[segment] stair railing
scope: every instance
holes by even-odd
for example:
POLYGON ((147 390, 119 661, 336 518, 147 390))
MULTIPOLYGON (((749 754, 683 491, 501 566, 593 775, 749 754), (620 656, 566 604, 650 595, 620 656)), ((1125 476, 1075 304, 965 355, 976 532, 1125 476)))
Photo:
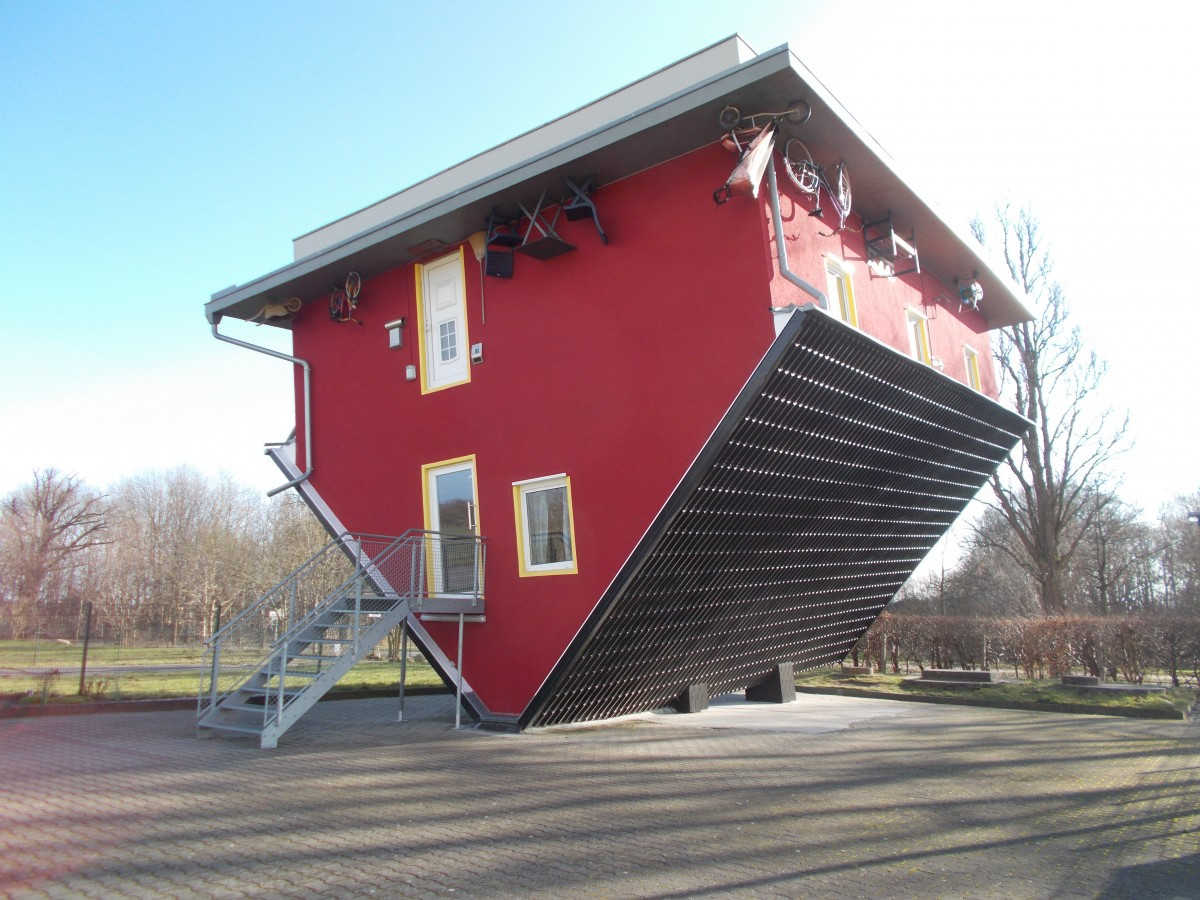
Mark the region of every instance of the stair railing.
POLYGON ((469 597, 474 605, 483 597, 486 550, 484 539, 474 535, 460 535, 410 529, 377 554, 360 554, 355 571, 277 641, 270 654, 257 669, 266 672, 263 727, 282 720, 286 708, 303 693, 303 689, 291 690, 287 684, 288 662, 314 642, 313 630, 322 627, 322 621, 336 605, 353 595, 352 620, 334 627, 349 629, 352 635, 351 653, 355 662, 373 648, 361 646, 361 637, 374 625, 371 618, 364 619, 363 599, 391 601, 389 609, 404 601, 418 610, 423 599, 441 595, 469 597))
POLYGON ((226 623, 205 642, 205 659, 198 696, 197 715, 202 716, 224 696, 236 688, 267 661, 262 651, 275 645, 281 636, 290 632, 299 618, 306 614, 308 605, 316 606, 329 595, 331 585, 342 584, 347 570, 358 571, 366 560, 403 538, 355 532, 343 532, 332 539, 253 603, 226 623))
POLYGON ((423 598, 446 595, 469 598, 474 606, 483 596, 486 544, 477 536, 411 530, 398 537, 346 532, 334 539, 205 642, 209 660, 198 698, 197 715, 201 717, 258 673, 264 674, 263 724, 280 719, 284 710, 299 692, 287 690, 289 661, 313 641, 311 632, 337 603, 344 603, 353 590, 353 621, 342 625, 353 633, 352 653, 356 659, 372 648, 360 646, 360 638, 375 622, 368 614, 364 622, 363 599, 391 599, 390 609, 403 599, 418 609, 423 598), (322 584, 321 599, 301 614, 302 594, 310 582, 322 584), (328 588, 331 571, 344 572, 351 563, 350 573, 328 588), (265 655, 260 652, 267 643, 272 647, 265 655))

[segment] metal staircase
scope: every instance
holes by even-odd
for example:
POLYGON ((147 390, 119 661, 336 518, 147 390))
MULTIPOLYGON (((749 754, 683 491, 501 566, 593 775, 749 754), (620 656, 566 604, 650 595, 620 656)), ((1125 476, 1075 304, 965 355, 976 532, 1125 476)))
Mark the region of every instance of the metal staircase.
POLYGON ((341 533, 243 612, 215 632, 206 644, 207 662, 198 700, 198 733, 202 736, 217 733, 258 736, 262 749, 274 748, 283 733, 413 611, 482 613, 484 548, 481 537, 413 530, 399 537, 341 533))

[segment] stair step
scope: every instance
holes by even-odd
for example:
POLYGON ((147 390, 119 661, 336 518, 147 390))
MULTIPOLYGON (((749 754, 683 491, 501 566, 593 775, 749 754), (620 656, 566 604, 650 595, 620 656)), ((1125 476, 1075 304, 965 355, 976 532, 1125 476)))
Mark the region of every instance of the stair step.
POLYGON ((261 704, 246 704, 230 702, 226 702, 217 707, 217 711, 236 712, 247 712, 256 714, 261 717, 264 711, 265 705, 261 704))
POLYGON ((263 728, 247 725, 241 725, 229 723, 199 722, 198 727, 232 732, 246 734, 261 735, 263 728))
MULTIPOLYGON (((255 686, 244 685, 239 690, 244 693, 257 695, 276 694, 279 693, 275 687, 255 686)), ((300 689, 285 689, 283 692, 285 696, 295 696, 303 691, 300 689)))

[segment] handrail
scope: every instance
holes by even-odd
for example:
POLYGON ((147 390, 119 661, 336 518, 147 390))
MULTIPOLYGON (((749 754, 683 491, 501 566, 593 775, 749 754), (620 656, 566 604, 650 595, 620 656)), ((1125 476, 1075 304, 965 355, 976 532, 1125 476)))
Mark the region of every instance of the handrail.
POLYGON ((374 539, 391 541, 398 540, 395 536, 345 531, 332 538, 320 549, 313 554, 304 562, 218 630, 204 642, 206 646, 210 645, 245 618, 256 613, 287 585, 297 581, 304 573, 312 568, 335 547, 345 551, 350 551, 346 545, 350 542, 361 544, 362 539, 374 539))
POLYGON ((287 708, 300 693, 289 695, 286 682, 290 659, 315 639, 313 629, 344 626, 353 632, 355 659, 366 651, 357 644, 374 619, 364 615, 363 598, 391 600, 390 609, 397 603, 448 593, 471 597, 473 602, 483 598, 484 539, 475 535, 456 535, 413 529, 398 537, 344 531, 205 642, 212 659, 206 688, 202 677, 197 703, 198 716, 216 707, 257 673, 265 674, 264 725, 287 708), (328 556, 334 546, 348 553, 354 569, 331 590, 322 590, 323 599, 297 618, 295 607, 296 590, 302 578, 328 556), (225 661, 222 654, 237 654, 237 641, 255 643, 255 628, 259 628, 258 641, 266 637, 271 647, 257 662, 225 661), (346 601, 352 590, 355 615, 352 622, 331 626, 329 620, 322 621, 334 604, 346 601), (271 625, 284 624, 283 633, 264 635, 267 620, 251 618, 273 602, 271 625), (280 616, 281 591, 291 585, 291 606, 280 616), (426 565, 436 565, 443 575, 436 579, 426 577, 426 565), (455 580, 450 588, 439 578, 454 579, 454 575, 470 576, 470 582, 455 580), (468 556, 451 548, 466 544, 473 548, 468 556), (366 547, 372 540, 387 544, 380 549, 366 547), (220 684, 237 670, 243 677, 220 684), (406 551, 411 553, 409 560, 397 559, 406 551), (244 626, 240 634, 233 629, 240 622, 244 626), (445 563, 463 568, 440 568, 445 563))

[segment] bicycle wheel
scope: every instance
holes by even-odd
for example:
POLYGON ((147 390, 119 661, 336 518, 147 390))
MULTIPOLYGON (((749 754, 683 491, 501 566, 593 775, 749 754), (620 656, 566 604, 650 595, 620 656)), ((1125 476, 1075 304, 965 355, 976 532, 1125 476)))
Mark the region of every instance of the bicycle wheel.
POLYGON ((811 115, 811 107, 805 100, 795 100, 790 103, 788 108, 783 115, 783 119, 790 124, 801 125, 807 122, 811 115))
POLYGON ((726 106, 721 111, 719 115, 719 123, 723 129, 729 130, 735 128, 741 120, 741 116, 739 111, 736 107, 730 106, 726 106))
POLYGON ((337 322, 345 321, 349 316, 348 302, 345 291, 340 287, 335 287, 331 294, 329 311, 331 320, 337 322))
POLYGON ((361 277, 357 272, 351 271, 346 278, 345 287, 345 294, 353 306, 361 289, 361 277))
POLYGON ((784 149, 784 157, 785 169, 792 182, 802 191, 809 194, 816 194, 820 184, 820 174, 806 146, 798 139, 788 139, 784 149))
POLYGON ((840 216, 843 221, 850 214, 852 205, 852 191, 847 167, 844 162, 838 165, 837 170, 836 197, 838 206, 840 210, 840 216))

